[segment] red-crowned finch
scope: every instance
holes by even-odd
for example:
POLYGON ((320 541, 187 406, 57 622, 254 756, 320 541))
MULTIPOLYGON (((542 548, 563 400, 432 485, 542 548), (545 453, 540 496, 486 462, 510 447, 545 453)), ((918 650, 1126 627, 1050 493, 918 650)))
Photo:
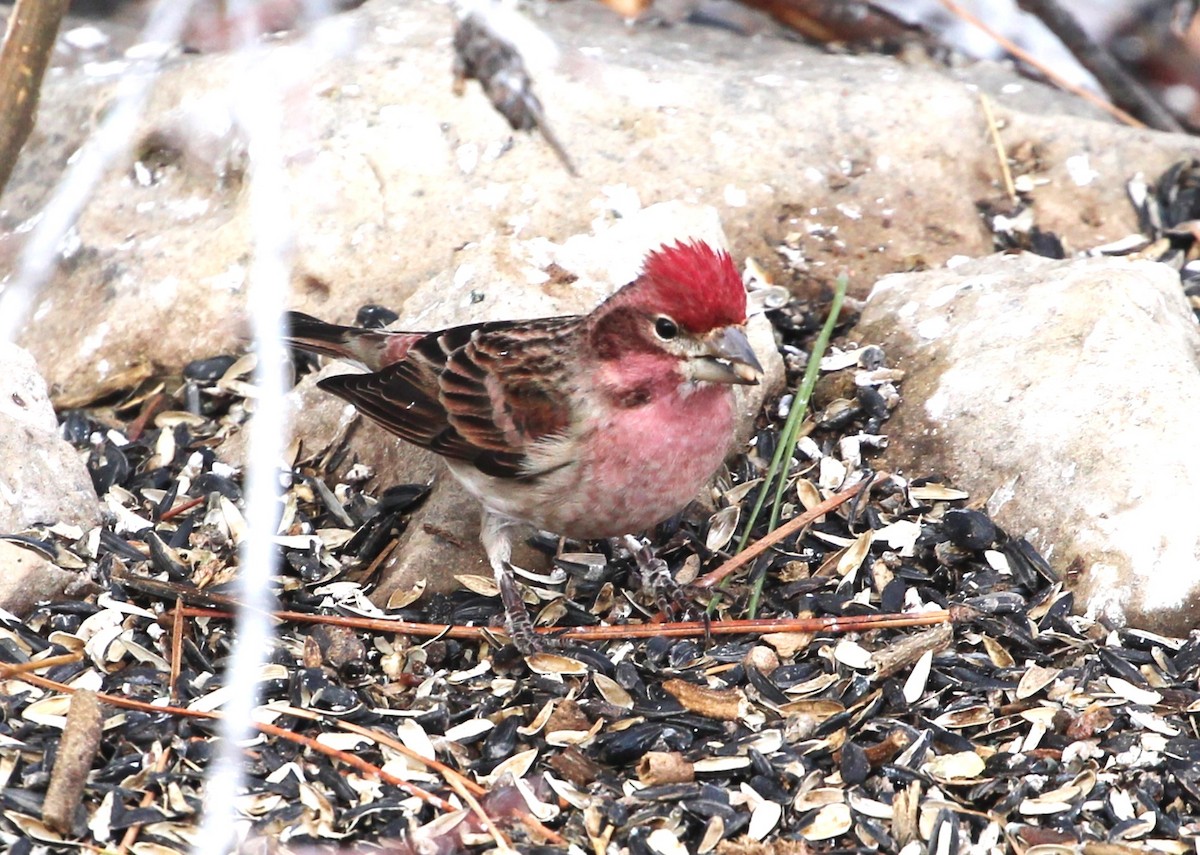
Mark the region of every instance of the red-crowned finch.
POLYGON ((714 473, 730 449, 736 419, 732 384, 758 384, 763 372, 746 338, 746 292, 729 255, 698 242, 664 246, 646 256, 641 274, 587 315, 471 324, 429 333, 370 330, 332 325, 299 313, 288 313, 291 345, 364 364, 371 373, 337 375, 318 383, 399 437, 443 456, 451 471, 483 505, 481 537, 504 598, 510 627, 520 647, 535 645, 528 617, 511 580, 509 561, 514 528, 529 526, 579 540, 609 537, 645 530, 680 510, 714 473))

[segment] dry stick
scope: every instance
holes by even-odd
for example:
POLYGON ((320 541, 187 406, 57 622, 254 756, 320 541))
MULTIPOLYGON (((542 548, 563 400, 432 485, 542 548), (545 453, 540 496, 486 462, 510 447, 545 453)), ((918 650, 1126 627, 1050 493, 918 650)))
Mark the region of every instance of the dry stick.
MULTIPOLYGON (((377 777, 434 806, 441 810, 449 812, 458 809, 445 800, 387 772, 351 754, 331 748, 313 739, 264 722, 254 721, 253 726, 264 733, 297 743, 349 765, 373 777, 377 777)), ((102 693, 95 693, 99 702, 120 708, 131 709, 158 714, 168 714, 186 717, 219 720, 223 717, 217 712, 194 710, 174 706, 154 704, 102 693)), ((31 674, 25 674, 18 677, 22 682, 67 694, 73 694, 78 690, 68 685, 31 674)), ((0 665, 0 678, 7 678, 9 666, 0 665)))
MULTIPOLYGON (((351 754, 329 747, 312 738, 264 722, 254 721, 253 726, 261 732, 297 743, 351 766, 366 774, 393 785, 447 813, 458 809, 451 804, 429 792, 351 754)), ((97 701, 116 707, 160 714, 164 713, 186 717, 220 720, 222 713, 194 710, 168 705, 164 706, 101 693, 94 693, 97 701)), ((417 755, 386 735, 350 726, 349 722, 337 722, 344 729, 362 734, 423 762, 439 772, 446 770, 465 783, 469 783, 461 774, 438 762, 417 755)), ((0 680, 13 676, 24 682, 66 694, 75 694, 78 690, 66 684, 18 671, 19 666, 0 665, 0 680)), ((522 814, 518 818, 528 827, 555 844, 565 844, 565 839, 530 815, 522 814)), ((289 707, 285 714, 315 720, 320 716, 309 711, 289 707)))
MULTIPOLYGON (((800 618, 769 618, 745 620, 700 621, 669 623, 625 624, 574 628, 538 627, 537 632, 571 640, 590 641, 652 637, 656 636, 691 637, 776 632, 848 632, 872 629, 930 625, 959 619, 955 614, 942 610, 924 613, 876 614, 842 617, 800 618)), ((431 638, 440 637, 480 640, 495 632, 495 628, 421 623, 395 619, 315 614, 306 612, 279 611, 271 613, 274 619, 291 623, 339 626, 361 630, 431 638)), ((191 617, 204 617, 229 620, 234 617, 233 612, 212 608, 184 606, 178 615, 173 612, 159 618, 165 623, 191 617)))
POLYGON ((932 610, 924 613, 895 614, 880 614, 807 618, 790 618, 678 622, 631 626, 621 625, 589 627, 563 632, 561 637, 589 641, 643 637, 695 637, 725 635, 794 632, 828 632, 839 633, 858 632, 879 629, 934 625, 956 620, 954 612, 949 610, 932 610))
POLYGON ((360 576, 363 581, 372 579, 379 566, 393 554, 400 542, 400 537, 396 537, 390 542, 368 566, 360 576))
POLYGON ((1007 155, 999 135, 998 127, 991 108, 990 98, 984 93, 980 91, 979 96, 981 105, 987 122, 989 133, 995 148, 1005 188, 1011 202, 1016 203, 1018 199, 1008 162, 1007 155))
POLYGON ((52 829, 62 835, 70 835, 75 825, 74 819, 94 760, 100 746, 103 723, 103 714, 96 694, 89 690, 81 690, 71 696, 62 737, 56 755, 42 807, 43 820, 52 829))
POLYGON ((1173 115, 1144 87, 1126 71, 1110 52, 1090 37, 1079 24, 1075 17, 1055 0, 1018 0, 1017 5, 1026 12, 1035 15, 1071 52, 1082 66, 1090 72, 1116 105, 1125 109, 1155 129, 1170 132, 1184 132, 1183 128, 1173 115))
POLYGON ((149 420, 165 405, 166 399, 162 393, 156 393, 143 406, 139 414, 129 425, 127 432, 127 438, 132 442, 136 442, 141 436, 149 420))
MULTIPOLYGON (((388 734, 372 730, 352 722, 330 717, 320 712, 288 706, 269 706, 270 710, 287 715, 330 724, 344 731, 364 736, 399 753, 408 758, 420 763, 438 773, 466 800, 465 793, 476 797, 486 795, 487 790, 451 767, 435 759, 419 754, 388 734)), ((522 814, 518 817, 530 828, 556 845, 566 845, 566 840, 553 831, 543 826, 530 815, 522 814)))
POLYGON ((6 185, 22 148, 34 127, 41 85, 69 0, 16 0, 8 21, 8 27, 0 53, 0 134, 0 195, 6 185))
POLYGON ((84 657, 81 651, 31 661, 23 663, 3 666, 3 670, 0 674, 15 677, 30 672, 63 664, 75 663, 84 657))
POLYGON ((169 700, 173 703, 178 703, 179 699, 177 685, 181 670, 182 648, 184 623, 182 617, 182 610, 184 606, 182 599, 177 596, 174 611, 175 616, 172 627, 171 640, 172 644, 170 666, 170 674, 168 686, 169 700))
POLYGON ((875 668, 872 679, 878 681, 890 676, 915 662, 927 652, 937 653, 949 647, 953 640, 953 628, 948 624, 942 624, 925 631, 893 641, 887 647, 874 651, 871 655, 875 668))
POLYGON ((774 530, 730 559, 713 571, 694 582, 692 587, 701 588, 710 588, 735 571, 773 546, 849 500, 859 493, 869 481, 865 480, 833 496, 774 530))
POLYGON ((458 810, 454 806, 437 796, 429 792, 359 758, 355 755, 325 746, 317 740, 265 722, 253 721, 252 725, 261 732, 300 744, 359 769, 365 773, 398 787, 412 795, 444 811, 458 810))
POLYGON ((463 786, 461 777, 446 778, 448 783, 467 804, 469 808, 480 820, 484 828, 497 844, 497 849, 506 855, 516 855, 511 843, 507 836, 502 833, 484 810, 477 799, 463 786))
MULTIPOLYGON (((683 636, 742 634, 768 632, 857 631, 869 629, 932 625, 953 620, 949 612, 939 610, 923 614, 891 614, 842 617, 705 621, 586 627, 565 630, 553 627, 538 627, 537 632, 574 640, 595 640, 646 637, 658 635, 683 636)), ((274 619, 302 624, 326 624, 373 631, 428 637, 440 636, 461 639, 481 639, 492 628, 419 623, 394 619, 321 615, 301 612, 279 611, 273 613, 274 619)), ((770 548, 856 496, 867 486, 868 481, 862 481, 824 501, 770 533, 695 583, 696 588, 709 588, 770 548)), ((209 608, 185 607, 174 612, 174 622, 186 617, 210 617, 231 620, 232 612, 209 608)), ((139 587, 142 580, 129 577, 122 582, 139 587)))
MULTIPOLYGON (((135 844, 143 827, 143 823, 136 823, 129 827, 119 843, 117 853, 125 853, 135 844)), ((155 763, 154 774, 160 774, 166 771, 172 751, 168 746, 164 746, 155 763)), ((154 802, 154 794, 147 789, 138 805, 143 808, 148 807, 154 802)))
POLYGON ((164 522, 201 504, 205 501, 206 496, 200 496, 186 501, 173 507, 162 514, 160 520, 164 522))
MULTIPOLYGON (((410 757, 421 762, 446 777, 446 782, 457 791, 454 781, 468 783, 461 773, 451 769, 444 764, 433 761, 403 747, 404 757, 410 757), (445 772, 450 772, 450 776, 445 776, 445 772)), ((559 845, 566 845, 566 839, 539 822, 533 814, 523 813, 516 815, 522 824, 554 844, 559 845)), ((381 780, 391 784, 402 785, 404 789, 416 790, 420 793, 426 793, 414 784, 409 784, 401 778, 393 777, 390 772, 385 772, 377 766, 373 766, 364 760, 361 767, 373 770, 372 775, 377 775, 381 780)), ((396 748, 402 744, 391 739, 388 735, 374 733, 370 730, 363 729, 355 732, 365 734, 391 748, 396 748)), ((274 725, 261 722, 254 722, 254 726, 266 734, 285 735, 293 732, 279 728, 274 725)), ((437 807, 442 807, 443 811, 454 811, 455 807, 448 802, 437 800, 441 803, 433 803, 437 807)), ((478 806, 479 812, 488 823, 492 823, 492 818, 488 816, 482 807, 478 806)), ((330 757, 341 758, 344 752, 329 750, 330 757)), ((487 791, 480 788, 480 793, 483 794, 487 791)), ((338 722, 338 724, 349 724, 349 722, 338 722)), ((282 739, 290 739, 287 735, 282 739)), ((308 737, 300 737, 307 741, 308 737)), ((425 794, 436 798, 433 794, 425 794)), ((316 740, 311 741, 318 744, 316 740)))
POLYGON ((1085 100, 1112 115, 1120 121, 1131 126, 1142 128, 1147 127, 1144 123, 1090 91, 1068 81, 1050 69, 1026 51, 969 12, 954 0, 939 0, 949 11, 984 32, 1004 48, 1010 54, 1040 71, 1046 78, 1061 88, 1085 100))
POLYGON ((182 600, 185 605, 222 609, 236 609, 240 607, 236 599, 227 595, 212 594, 205 590, 192 586, 138 575, 122 567, 114 567, 110 578, 126 587, 166 601, 182 600))
MULTIPOLYGON (((452 789, 466 802, 469 808, 479 819, 482 825, 496 841, 501 851, 512 852, 511 842, 495 825, 474 796, 484 796, 487 791, 455 770, 435 759, 420 754, 389 735, 349 722, 334 719, 328 722, 345 731, 363 736, 400 754, 438 772, 452 789)), ((273 706, 271 710, 315 721, 325 721, 327 717, 320 713, 289 705, 285 707, 273 706)))
MULTIPOLYGON (((875 614, 838 617, 802 618, 767 618, 747 620, 696 621, 671 623, 625 624, 573 628, 539 627, 535 631, 561 638, 584 641, 670 636, 726 635, 771 632, 863 631, 871 629, 930 625, 959 619, 950 610, 936 610, 924 613, 875 614)), ((481 639, 496 628, 422 623, 388 619, 327 615, 296 612, 275 612, 272 616, 278 620, 304 624, 324 624, 364 630, 427 637, 446 637, 460 639, 481 639)), ((184 607, 184 617, 206 617, 230 620, 233 613, 212 609, 184 607)))
MULTIPOLYGON (((378 732, 352 722, 333 718, 329 723, 347 732, 364 736, 397 752, 408 758, 421 763, 439 773, 448 780, 458 779, 468 791, 477 796, 485 795, 487 791, 481 786, 463 776, 456 770, 435 759, 419 754, 388 734, 378 732)), ((303 710, 304 717, 322 721, 327 717, 318 712, 303 710)), ((285 714, 291 715, 296 708, 290 706, 285 714)))

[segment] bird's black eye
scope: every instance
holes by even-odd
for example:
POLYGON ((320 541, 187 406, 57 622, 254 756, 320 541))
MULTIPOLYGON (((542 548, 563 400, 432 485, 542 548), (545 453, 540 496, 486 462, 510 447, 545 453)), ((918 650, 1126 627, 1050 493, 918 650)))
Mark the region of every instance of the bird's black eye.
POLYGON ((674 321, 665 316, 661 316, 656 320, 655 329, 656 333, 661 339, 668 340, 675 338, 678 334, 678 327, 674 321))

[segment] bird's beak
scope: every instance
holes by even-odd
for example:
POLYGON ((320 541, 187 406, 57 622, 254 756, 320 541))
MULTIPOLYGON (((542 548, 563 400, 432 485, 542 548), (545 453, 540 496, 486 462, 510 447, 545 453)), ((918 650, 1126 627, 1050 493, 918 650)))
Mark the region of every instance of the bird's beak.
POLYGON ((688 360, 691 380, 720 383, 747 385, 756 385, 761 381, 763 370, 753 351, 743 328, 739 326, 729 326, 716 329, 701 338, 705 352, 688 360))

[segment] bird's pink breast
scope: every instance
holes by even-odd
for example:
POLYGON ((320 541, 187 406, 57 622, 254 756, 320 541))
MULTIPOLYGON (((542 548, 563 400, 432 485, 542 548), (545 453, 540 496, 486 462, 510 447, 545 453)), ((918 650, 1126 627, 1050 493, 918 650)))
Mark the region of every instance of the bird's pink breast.
POLYGON ((573 488, 558 501, 538 510, 542 518, 533 522, 541 528, 575 538, 590 539, 638 532, 654 525, 682 509, 714 474, 729 450, 733 429, 734 409, 732 391, 726 386, 706 386, 691 392, 666 395, 647 405, 613 411, 604 423, 597 424, 583 443, 577 466, 572 466, 573 488))

